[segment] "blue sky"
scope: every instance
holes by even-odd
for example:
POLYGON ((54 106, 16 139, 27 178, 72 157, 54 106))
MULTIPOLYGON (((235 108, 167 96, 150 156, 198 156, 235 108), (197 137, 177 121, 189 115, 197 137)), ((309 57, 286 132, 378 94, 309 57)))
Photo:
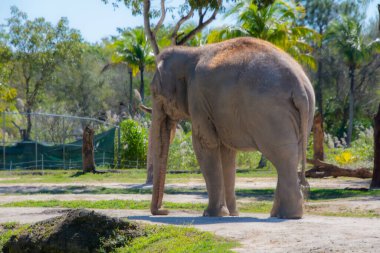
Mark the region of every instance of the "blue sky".
MULTIPOLYGON (((129 11, 122 5, 115 10, 111 4, 106 5, 100 0, 0 0, 0 23, 5 23, 10 14, 10 6, 15 5, 22 11, 27 13, 29 18, 43 17, 50 22, 56 23, 60 17, 67 17, 70 23, 70 27, 72 27, 80 30, 85 40, 92 42, 100 41, 104 37, 117 34, 116 27, 132 27, 144 24, 141 16, 133 17, 129 11)), ((367 17, 374 17, 377 13, 377 4, 380 3, 380 0, 372 2, 367 11, 367 17)), ((178 0, 169 0, 168 2, 175 5, 178 0)), ((221 24, 223 22, 220 18, 215 24, 221 24)))

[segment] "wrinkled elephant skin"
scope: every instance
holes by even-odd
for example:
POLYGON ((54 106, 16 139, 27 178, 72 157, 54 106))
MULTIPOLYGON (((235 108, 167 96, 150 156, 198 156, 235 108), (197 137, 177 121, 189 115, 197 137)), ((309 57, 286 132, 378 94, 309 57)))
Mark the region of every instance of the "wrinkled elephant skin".
MULTIPOLYGON (((298 176, 298 164, 302 162, 302 172, 305 168, 307 137, 310 131, 315 107, 314 91, 309 80, 300 65, 286 53, 267 42, 251 38, 239 38, 198 48, 175 47, 164 50, 157 58, 157 69, 151 85, 153 104, 150 153, 153 166, 153 192, 150 212, 155 215, 165 215, 169 211, 161 209, 164 187, 170 137, 174 130, 178 121, 182 119, 189 119, 192 123, 193 144, 196 156, 206 183, 209 200, 208 207, 204 212, 204 216, 215 216, 238 215, 235 196, 235 159, 237 151, 251 151, 258 150, 273 163, 279 174, 271 216, 282 218, 301 218, 303 214, 303 197, 298 176)), ((301 182, 307 182, 301 175, 301 182)))

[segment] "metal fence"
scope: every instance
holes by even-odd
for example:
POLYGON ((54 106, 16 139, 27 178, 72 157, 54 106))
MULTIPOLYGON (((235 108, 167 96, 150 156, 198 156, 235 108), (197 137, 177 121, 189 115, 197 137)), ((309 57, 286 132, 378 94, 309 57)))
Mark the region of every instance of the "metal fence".
POLYGON ((94 129, 95 133, 94 143, 95 159, 96 166, 114 167, 119 165, 120 135, 119 127, 117 125, 96 119, 91 118, 63 115, 40 113, 30 113, 0 112, 1 135, 1 140, 0 149, 2 153, 1 158, 0 168, 10 170, 18 168, 31 169, 57 168, 68 169, 81 168, 82 164, 81 154, 83 130, 85 126, 89 126, 94 129), (112 135, 112 143, 105 143, 110 141, 111 137, 107 136, 108 140, 103 139, 105 134, 112 135))

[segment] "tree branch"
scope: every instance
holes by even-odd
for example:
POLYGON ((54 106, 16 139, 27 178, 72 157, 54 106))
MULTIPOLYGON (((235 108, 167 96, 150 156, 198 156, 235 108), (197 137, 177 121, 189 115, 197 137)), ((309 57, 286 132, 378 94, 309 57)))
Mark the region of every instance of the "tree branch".
POLYGON ((176 40, 175 42, 177 43, 174 45, 182 45, 192 38, 199 32, 200 32, 209 24, 214 20, 222 4, 222 0, 218 0, 218 6, 214 11, 210 18, 203 22, 204 17, 206 14, 208 9, 206 8, 205 12, 203 14, 200 9, 199 12, 200 16, 199 18, 199 22, 196 28, 195 28, 186 35, 183 37, 178 41, 176 40))
POLYGON ((193 16, 194 10, 195 9, 191 8, 188 14, 182 17, 181 18, 177 23, 173 29, 171 36, 172 44, 172 45, 176 45, 176 43, 178 36, 179 38, 178 31, 183 23, 189 19, 193 16))
POLYGON ((150 43, 152 47, 153 51, 156 57, 159 53, 159 48, 156 40, 155 35, 152 31, 150 25, 150 18, 149 14, 150 10, 151 2, 150 0, 144 0, 143 4, 143 8, 144 26, 145 32, 150 43))
POLYGON ((166 16, 165 1, 163 0, 161 0, 161 16, 153 32, 155 36, 162 25, 164 21, 166 16))

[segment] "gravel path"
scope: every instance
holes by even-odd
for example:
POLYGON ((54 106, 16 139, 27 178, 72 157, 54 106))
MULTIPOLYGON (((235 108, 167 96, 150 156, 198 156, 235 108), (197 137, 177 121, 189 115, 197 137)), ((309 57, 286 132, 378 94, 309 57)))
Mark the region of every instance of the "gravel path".
MULTIPOLYGON (((307 216, 303 219, 299 220, 283 220, 272 218, 262 214, 245 214, 239 217, 230 217, 212 218, 202 217, 192 212, 172 212, 167 216, 159 216, 151 217, 147 211, 135 210, 96 210, 110 216, 127 218, 133 220, 158 224, 191 225, 205 231, 211 231, 218 235, 236 240, 241 242, 241 246, 235 250, 238 252, 280 252, 379 252, 380 246, 380 236, 379 231, 380 223, 380 219, 359 218, 361 219, 314 216, 307 216)), ((62 214, 66 209, 46 208, 0 208, 0 222, 13 221, 17 221, 23 223, 28 223, 46 219, 62 214)))

